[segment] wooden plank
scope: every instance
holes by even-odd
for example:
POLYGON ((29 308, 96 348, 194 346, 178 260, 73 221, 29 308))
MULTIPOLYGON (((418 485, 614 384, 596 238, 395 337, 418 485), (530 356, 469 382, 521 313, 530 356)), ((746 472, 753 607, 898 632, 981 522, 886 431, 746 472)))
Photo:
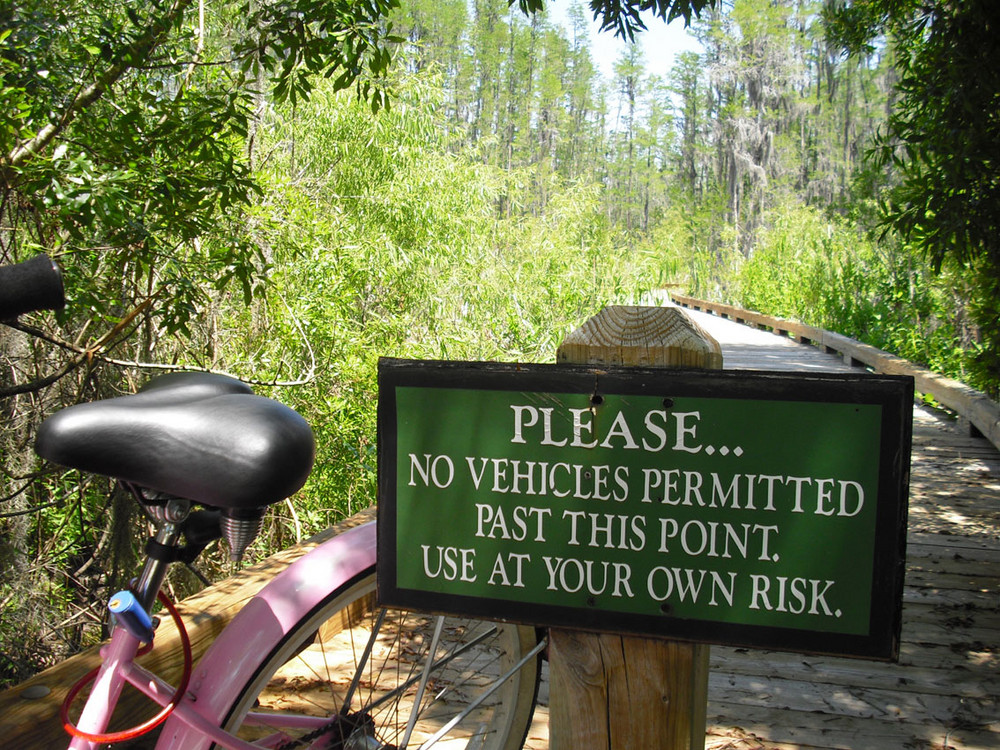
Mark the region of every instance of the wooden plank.
MULTIPOLYGON (((965 508, 980 516, 994 520, 999 520, 1000 508, 996 506, 996 501, 980 488, 966 486, 966 487, 925 482, 918 478, 911 480, 911 506, 929 505, 939 503, 945 503, 956 508, 965 508)), ((924 509, 928 512, 940 511, 940 506, 924 509)))
POLYGON ((916 433, 914 444, 924 450, 914 457, 921 465, 927 464, 932 465, 938 462, 959 465, 968 464, 970 468, 986 474, 998 468, 997 450, 985 441, 972 438, 964 440, 941 432, 941 428, 929 428, 926 435, 920 431, 916 433))
POLYGON ((928 668, 935 669, 952 669, 966 672, 967 679, 979 680, 984 684, 990 684, 1000 664, 993 641, 981 642, 970 641, 964 643, 956 640, 948 644, 933 644, 909 642, 902 645, 899 664, 908 669, 928 668))
POLYGON ((943 497, 940 504, 944 507, 938 510, 916 507, 911 504, 909 516, 909 526, 920 531, 944 533, 961 524, 961 535, 969 537, 978 536, 989 538, 997 527, 997 518, 992 513, 984 517, 979 515, 983 508, 974 506, 964 507, 959 503, 950 503, 943 497))
POLYGON ((1000 540, 995 539, 979 539, 929 533, 917 533, 911 532, 909 536, 909 546, 917 557, 921 557, 921 552, 928 555, 935 554, 942 550, 951 552, 955 557, 979 561, 1000 562, 1000 540))
POLYGON ((906 748, 961 750, 996 750, 996 733, 964 725, 958 719, 948 724, 863 720, 850 717, 787 711, 780 708, 749 706, 739 703, 711 702, 708 730, 723 736, 728 728, 735 728, 737 736, 746 735, 760 739, 758 745, 736 745, 737 748, 794 748, 798 750, 894 750, 906 748))
POLYGON ((999 469, 997 451, 984 441, 974 443, 961 441, 950 435, 941 434, 940 428, 937 435, 931 434, 925 437, 918 434, 914 444, 922 451, 913 457, 916 462, 916 469, 941 464, 965 468, 981 474, 984 479, 989 478, 991 473, 999 469))
POLYGON ((880 665, 880 669, 872 669, 868 663, 832 657, 819 657, 781 652, 758 652, 752 654, 744 649, 717 647, 713 649, 711 663, 713 679, 740 678, 747 681, 766 679, 797 680, 828 687, 844 687, 886 691, 901 691, 950 697, 993 700, 1000 688, 1000 675, 983 675, 956 669, 950 661, 941 661, 936 667, 933 662, 919 665, 906 663, 880 665))
POLYGON ((709 682, 710 701, 759 708, 782 708, 791 713, 820 713, 827 717, 844 717, 882 722, 929 723, 947 725, 960 715, 964 724, 981 727, 989 731, 1000 731, 1000 721, 994 712, 992 696, 951 695, 943 693, 831 683, 809 679, 792 679, 772 675, 764 685, 760 680, 743 676, 713 672, 709 682))
POLYGON ((1000 486, 987 476, 983 470, 975 466, 973 457, 962 457, 945 460, 924 459, 911 468, 912 473, 911 480, 918 499, 921 492, 930 491, 941 493, 953 493, 959 496, 979 497, 992 501, 999 490, 1000 486))
POLYGON ((969 679, 980 679, 987 684, 1000 667, 1000 660, 992 642, 984 643, 966 643, 954 642, 947 645, 941 645, 914 643, 905 643, 901 645, 900 665, 910 668, 950 669, 958 671, 966 671, 969 679))
POLYGON ((907 566, 907 586, 914 587, 948 588, 960 592, 973 592, 986 593, 995 595, 1000 581, 992 565, 996 561, 989 559, 954 559, 954 555, 945 553, 939 556, 931 556, 924 559, 915 554, 907 566))
POLYGON ((936 461, 927 461, 911 468, 911 487, 913 500, 919 503, 924 495, 932 495, 936 497, 947 497, 952 496, 972 501, 979 500, 990 502, 989 510, 1000 510, 996 505, 996 497, 1000 492, 1000 488, 978 468, 968 466, 975 461, 970 458, 961 466, 955 466, 960 460, 936 461))
POLYGON ((950 612, 943 612, 912 605, 904 606, 903 623, 903 638, 909 642, 925 644, 929 643, 954 646, 958 642, 966 642, 987 644, 995 641, 996 635, 1000 630, 997 613, 972 612, 962 608, 955 608, 950 612))
POLYGON ((987 589, 972 592, 957 590, 949 587, 929 586, 925 588, 911 586, 907 586, 904 592, 903 601, 907 604, 919 604, 937 607, 963 608, 967 609, 973 608, 985 611, 996 608, 996 594, 987 589))

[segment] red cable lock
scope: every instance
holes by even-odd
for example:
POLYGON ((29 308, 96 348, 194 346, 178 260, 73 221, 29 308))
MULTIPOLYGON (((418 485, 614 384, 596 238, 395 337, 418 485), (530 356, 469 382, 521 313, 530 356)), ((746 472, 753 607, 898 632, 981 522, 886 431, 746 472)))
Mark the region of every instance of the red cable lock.
MULTIPOLYGON (((184 660, 183 672, 177 688, 169 703, 157 714, 146 722, 126 730, 110 733, 98 734, 82 731, 69 720, 69 710, 72 703, 81 690, 92 682, 100 671, 100 667, 95 668, 81 679, 71 688, 62 705, 60 715, 65 731, 75 737, 92 742, 112 744, 134 739, 153 730, 167 719, 176 707, 187 689, 192 671, 192 653, 188 635, 177 610, 165 594, 159 591, 157 598, 169 612, 177 628, 181 638, 184 660)), ((149 643, 137 652, 136 656, 141 656, 152 651, 153 644, 149 643)))

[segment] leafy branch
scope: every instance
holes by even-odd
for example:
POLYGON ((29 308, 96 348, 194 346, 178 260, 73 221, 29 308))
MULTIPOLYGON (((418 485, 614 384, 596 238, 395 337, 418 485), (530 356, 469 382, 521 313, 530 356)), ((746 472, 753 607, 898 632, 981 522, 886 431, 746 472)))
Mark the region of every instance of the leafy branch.
POLYGON ((149 57, 152 53, 169 35, 193 0, 176 0, 163 14, 154 18, 118 56, 117 60, 107 68, 91 83, 83 86, 55 120, 42 127, 32 138, 20 143, 4 156, 0 166, 5 182, 10 183, 16 170, 45 149, 83 111, 100 99, 123 75, 149 57))

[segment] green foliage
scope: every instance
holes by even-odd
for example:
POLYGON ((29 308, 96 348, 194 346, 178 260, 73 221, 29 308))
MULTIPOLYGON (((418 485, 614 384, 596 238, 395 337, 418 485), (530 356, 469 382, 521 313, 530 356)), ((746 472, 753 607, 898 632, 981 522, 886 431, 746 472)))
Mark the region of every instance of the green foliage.
POLYGON ((398 0, 377 0, 359 3, 348 0, 278 0, 274 2, 244 2, 235 12, 242 25, 234 45, 234 57, 255 79, 262 71, 272 77, 274 99, 279 102, 287 100, 293 104, 309 96, 316 73, 333 80, 335 89, 344 89, 355 83, 359 97, 369 101, 374 112, 389 103, 385 81, 392 59, 389 45, 399 43, 402 39, 390 35, 391 27, 384 22, 391 10, 399 6, 398 0))
POLYGON ((527 172, 503 170, 443 149, 438 139, 441 90, 412 78, 400 85, 397 106, 374 117, 355 101, 319 86, 308 104, 279 111, 266 123, 261 149, 274 155, 267 163, 266 196, 255 213, 260 239, 269 248, 274 268, 265 306, 254 311, 236 310, 225 320, 226 361, 265 380, 314 371, 310 383, 275 392, 305 415, 317 432, 318 456, 312 478, 297 503, 301 525, 312 531, 370 503, 374 497, 376 366, 379 356, 552 362, 560 338, 605 304, 640 295, 654 278, 658 258, 618 247, 603 210, 600 187, 583 183, 567 184, 551 176, 549 209, 543 217, 505 219, 496 210, 502 199, 518 203, 532 182, 527 172))
POLYGON ((5 625, 18 620, 47 636, 34 644, 52 654, 86 641, 84 622, 103 620, 98 599, 107 585, 129 574, 135 504, 85 489, 75 474, 49 482, 38 496, 22 492, 36 472, 28 427, 59 405, 131 391, 146 378, 128 366, 184 362, 200 367, 219 365, 218 320, 225 305, 247 306, 260 298, 273 260, 249 211, 263 194, 251 160, 258 110, 266 100, 302 104, 311 92, 313 75, 323 77, 325 88, 351 88, 376 111, 386 104, 390 51, 397 41, 385 19, 395 0, 316 2, 309 0, 205 4, 203 19, 194 0, 129 3, 32 0, 0 6, 0 263, 19 261, 44 249, 64 266, 68 308, 43 334, 60 346, 44 346, 26 336, 0 332, 0 397, 31 390, 37 397, 6 401, 0 485, 0 557, 9 563, 0 570, 0 600, 4 603, 2 643, 17 642, 5 625), (70 597, 83 614, 70 618, 63 644, 49 636, 53 623, 43 624, 46 612, 70 597), (51 608, 39 602, 35 591, 53 592, 51 608))
POLYGON ((964 262, 983 256, 1000 263, 1000 72, 994 64, 1000 49, 997 33, 1000 14, 994 2, 965 2, 941 8, 915 23, 909 37, 896 43, 909 45, 899 57, 900 79, 897 88, 901 97, 878 146, 876 166, 892 163, 903 177, 887 208, 887 220, 902 236, 924 250, 938 268, 948 255, 964 262))
POLYGON ((797 320, 858 339, 940 372, 958 378, 968 378, 968 352, 963 348, 962 313, 952 290, 962 281, 950 275, 944 283, 903 248, 894 248, 886 242, 877 245, 842 220, 806 207, 785 205, 774 213, 769 228, 762 233, 756 250, 740 269, 733 298, 743 307, 797 320))
POLYGON ((895 52, 898 98, 874 152, 874 167, 893 170, 898 177, 880 208, 882 225, 892 230, 939 270, 950 265, 977 272, 977 295, 973 309, 982 337, 978 370, 992 390, 1000 380, 1000 328, 997 324, 996 278, 1000 273, 1000 74, 995 63, 999 49, 1000 7, 989 0, 917 3, 910 0, 876 0, 835 5, 829 14, 833 39, 853 50, 866 46, 884 32, 895 52))
MULTIPOLYGON (((640 11, 650 11, 657 17, 667 22, 683 18, 685 25, 690 25, 693 19, 709 8, 714 8, 720 4, 720 0, 639 0, 590 0, 589 4, 595 20, 600 17, 602 22, 601 31, 610 31, 623 38, 633 39, 636 33, 647 28, 640 15, 640 11)), ((516 1, 523 12, 527 13, 540 11, 544 6, 545 0, 507 0, 511 6, 516 1)))
POLYGON ((721 192, 716 191, 696 199, 692 196, 677 195, 640 245, 648 252, 655 253, 660 260, 659 286, 678 287, 686 293, 706 299, 721 300, 733 300, 732 288, 737 270, 742 264, 744 257, 737 248, 733 229, 725 220, 727 206, 725 197, 721 192))
POLYGON ((5 134, 0 160, 10 224, 16 227, 8 247, 44 247, 59 257, 74 284, 73 310, 86 310, 113 323, 145 297, 158 296, 157 322, 167 332, 189 333, 192 316, 206 304, 205 288, 222 289, 235 282, 247 301, 260 285, 266 264, 248 236, 242 211, 259 191, 246 157, 245 145, 258 95, 257 76, 270 75, 273 99, 295 103, 309 95, 313 75, 330 76, 336 89, 352 86, 377 109, 385 104, 390 45, 396 42, 384 20, 395 0, 365 3, 288 0, 218 8, 201 28, 187 13, 192 0, 123 8, 115 2, 48 6, 40 3, 3 9, 5 34, 0 46, 4 83, 0 133, 5 134))

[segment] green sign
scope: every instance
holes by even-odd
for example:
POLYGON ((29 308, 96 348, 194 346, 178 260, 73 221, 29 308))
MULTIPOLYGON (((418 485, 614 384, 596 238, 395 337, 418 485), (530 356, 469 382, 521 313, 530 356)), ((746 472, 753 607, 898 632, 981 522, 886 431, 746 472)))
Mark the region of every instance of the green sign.
POLYGON ((905 378, 847 375, 811 376, 733 372, 411 362, 385 360, 380 367, 379 590, 385 603, 545 624, 748 645, 894 658, 898 636, 913 381, 905 378))

